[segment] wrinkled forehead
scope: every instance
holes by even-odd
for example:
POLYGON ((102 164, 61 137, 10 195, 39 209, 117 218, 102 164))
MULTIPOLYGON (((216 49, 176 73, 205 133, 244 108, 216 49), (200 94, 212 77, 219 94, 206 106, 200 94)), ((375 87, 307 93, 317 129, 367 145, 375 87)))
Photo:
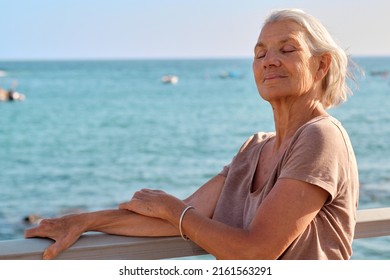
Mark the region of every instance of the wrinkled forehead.
POLYGON ((267 42, 271 42, 286 41, 290 40, 298 42, 303 44, 307 43, 307 33, 305 29, 300 25, 293 21, 289 20, 280 21, 268 23, 263 27, 260 33, 258 40, 258 44, 266 44, 267 42))

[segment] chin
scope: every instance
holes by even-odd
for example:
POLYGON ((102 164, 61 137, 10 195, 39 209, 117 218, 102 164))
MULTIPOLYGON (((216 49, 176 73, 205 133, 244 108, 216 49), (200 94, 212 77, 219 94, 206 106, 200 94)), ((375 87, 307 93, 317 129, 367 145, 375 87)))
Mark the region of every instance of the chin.
POLYGON ((273 99, 277 99, 286 97, 292 94, 283 90, 271 89, 268 88, 268 89, 260 91, 259 92, 261 98, 267 101, 269 101, 273 99))

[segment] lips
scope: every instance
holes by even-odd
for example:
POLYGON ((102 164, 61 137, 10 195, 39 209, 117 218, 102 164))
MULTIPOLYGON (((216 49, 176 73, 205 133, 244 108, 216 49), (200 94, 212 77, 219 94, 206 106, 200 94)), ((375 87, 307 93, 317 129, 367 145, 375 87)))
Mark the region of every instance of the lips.
POLYGON ((281 74, 273 73, 269 73, 271 74, 267 74, 265 75, 263 80, 266 81, 273 80, 277 79, 286 78, 287 76, 281 74))

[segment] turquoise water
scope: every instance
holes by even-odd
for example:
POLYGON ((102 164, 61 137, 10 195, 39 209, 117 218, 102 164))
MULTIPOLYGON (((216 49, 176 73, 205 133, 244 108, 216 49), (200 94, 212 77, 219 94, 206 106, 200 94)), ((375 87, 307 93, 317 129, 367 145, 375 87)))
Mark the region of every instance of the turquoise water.
MULTIPOLYGON (((88 211, 116 207, 118 203, 130 198, 134 191, 144 187, 161 188, 183 198, 191 193, 228 163, 246 138, 255 132, 273 130, 273 119, 269 105, 259 98, 252 76, 251 60, 247 59, 231 60, 64 61, 30 61, 0 62, 0 87, 9 88, 14 80, 18 81, 18 91, 25 94, 27 98, 24 102, 0 103, 0 240, 22 238, 26 225, 22 219, 29 214, 52 216, 75 210, 88 211), (161 83, 161 77, 167 74, 179 75, 179 82, 175 85, 161 83), (235 75, 229 78, 220 78, 225 71, 234 71, 235 75)), ((390 125, 389 107, 390 80, 383 76, 371 76, 369 71, 380 71, 390 69, 390 58, 356 58, 367 73, 367 77, 361 81, 360 88, 349 101, 330 112, 341 121, 349 132, 358 160, 361 184, 360 208, 390 207, 390 125)), ((354 259, 390 259, 390 237, 356 240, 354 246, 354 259)))

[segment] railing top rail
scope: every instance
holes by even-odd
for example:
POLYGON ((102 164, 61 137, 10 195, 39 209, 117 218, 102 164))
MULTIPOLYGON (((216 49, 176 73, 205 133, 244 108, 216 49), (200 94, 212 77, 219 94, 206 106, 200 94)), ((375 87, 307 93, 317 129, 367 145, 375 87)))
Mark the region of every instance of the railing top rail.
MULTIPOLYGON (((131 260, 138 259, 158 259, 175 258, 208 254, 206 252, 191 241, 185 241, 178 237, 162 237, 158 238, 138 237, 128 237, 94 233, 90 233, 84 235, 70 248, 59 255, 57 259, 70 259, 77 260, 86 259, 90 260, 105 259, 105 260, 114 259, 118 260, 123 259, 131 260)), ((390 208, 385 208, 367 209, 358 211, 358 221, 356 227, 355 238, 364 238, 390 235, 390 208)), ((32 239, 25 239, 0 241, 0 259, 8 259, 15 260, 22 259, 26 260, 31 259, 41 259, 43 250, 53 242, 48 239, 34 238, 32 239)))

